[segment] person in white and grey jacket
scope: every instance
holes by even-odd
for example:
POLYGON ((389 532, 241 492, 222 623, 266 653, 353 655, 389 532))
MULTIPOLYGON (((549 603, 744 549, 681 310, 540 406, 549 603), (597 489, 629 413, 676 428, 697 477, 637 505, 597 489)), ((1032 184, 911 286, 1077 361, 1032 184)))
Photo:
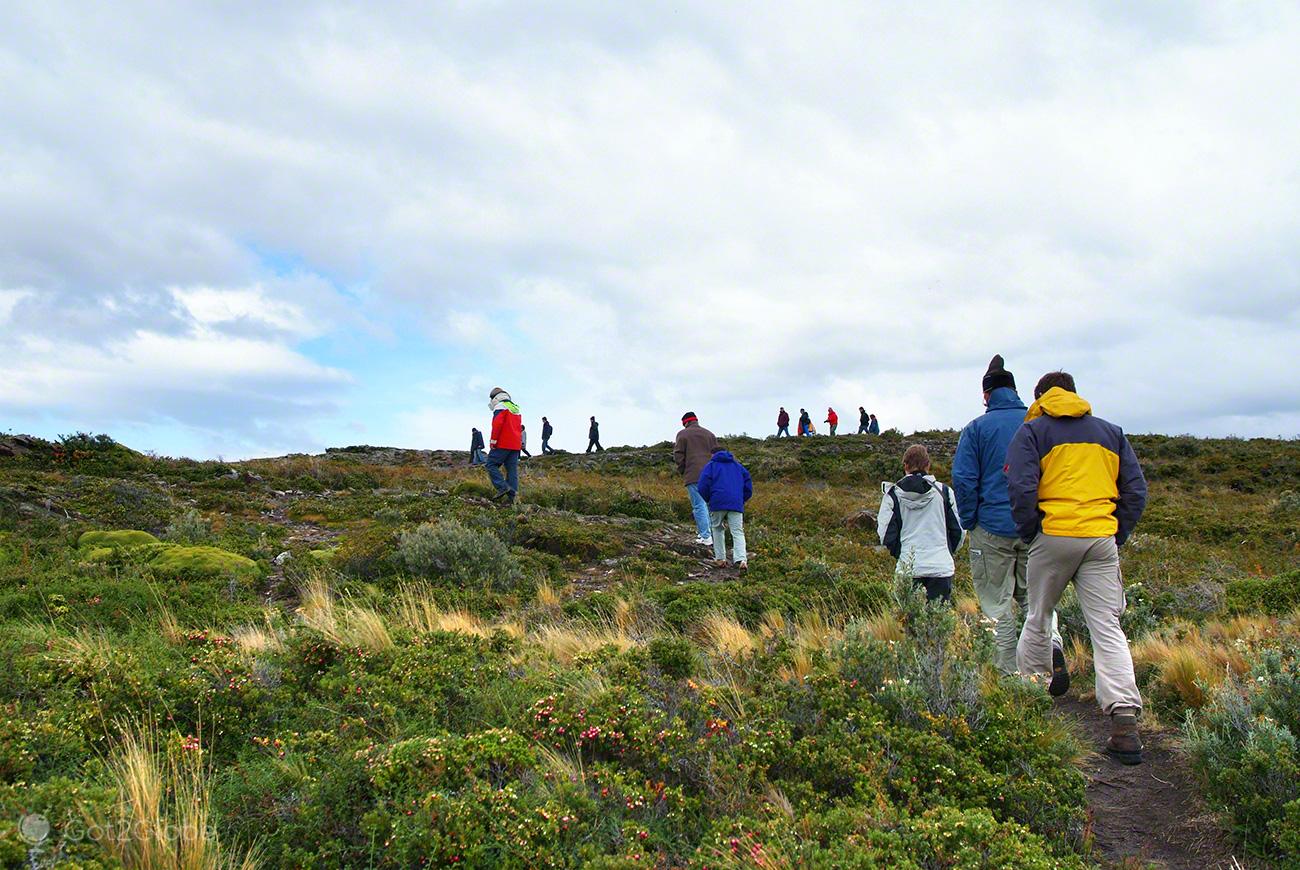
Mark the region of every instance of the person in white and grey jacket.
POLYGON ((961 547, 965 534, 959 522, 955 496, 951 488, 937 481, 929 472, 931 463, 927 449, 920 444, 908 446, 903 458, 905 476, 896 483, 882 485, 883 498, 878 518, 878 532, 881 542, 900 563, 909 566, 916 584, 925 587, 927 598, 951 601, 952 582, 955 571, 953 554, 961 547))

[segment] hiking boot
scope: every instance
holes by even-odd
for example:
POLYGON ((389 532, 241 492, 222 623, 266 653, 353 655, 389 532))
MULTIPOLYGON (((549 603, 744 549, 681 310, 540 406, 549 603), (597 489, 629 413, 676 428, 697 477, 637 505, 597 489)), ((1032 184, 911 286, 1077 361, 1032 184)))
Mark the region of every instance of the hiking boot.
POLYGON ((725 568, 728 564, 726 560, 714 560, 713 565, 718 568, 725 568))
POLYGON ((735 567, 741 572, 747 571, 747 562, 742 561, 737 563, 735 567))
POLYGON ((508 491, 506 496, 505 503, 509 506, 514 506, 516 499, 516 492, 512 491, 508 491))
POLYGON ((712 546, 712 537, 698 536, 697 537, 694 542, 694 543, 698 545, 703 545, 712 546))
POLYGON ((510 493, 510 490, 502 490, 497 492, 490 497, 493 502, 500 502, 507 498, 510 493))
POLYGON ((1106 745, 1106 752, 1127 766, 1140 764, 1142 760, 1142 744, 1137 727, 1137 710, 1131 707, 1116 708, 1111 715, 1110 735, 1106 745))
POLYGON ((1066 694, 1070 686, 1070 677, 1066 660, 1062 648, 1057 645, 1053 644, 1052 651, 1052 673, 1048 688, 1049 694, 1054 697, 1059 697, 1066 694))

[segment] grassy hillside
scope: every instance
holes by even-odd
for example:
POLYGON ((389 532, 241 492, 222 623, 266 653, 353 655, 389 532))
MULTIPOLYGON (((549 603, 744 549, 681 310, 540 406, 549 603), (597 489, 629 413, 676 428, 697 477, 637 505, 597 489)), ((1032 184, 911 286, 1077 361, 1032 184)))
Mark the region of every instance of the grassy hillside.
MULTIPOLYGON (((1080 759, 1089 751, 1040 686, 997 676, 989 665, 991 631, 974 606, 965 554, 958 556, 956 608, 928 606, 895 580, 893 560, 875 545, 880 480, 897 478, 906 444, 926 443, 944 480, 957 436, 937 431, 908 437, 726 441, 754 475, 756 492, 746 517, 751 570, 715 569, 698 546, 668 445, 524 461, 520 505, 495 508, 483 470, 466 468, 466 454, 361 447, 235 464, 144 457, 105 438, 0 439, 0 854, 4 867, 57 857, 84 866, 303 866, 1071 867, 1097 863, 1080 759), (39 812, 52 828, 36 847, 18 821, 39 812)), ((1183 748, 1204 794, 1244 851, 1273 862, 1300 853, 1300 671, 1300 441, 1134 438, 1152 488, 1151 508, 1123 553, 1129 631, 1152 725, 1184 726, 1183 748)), ((1086 626, 1068 597, 1062 613, 1079 692, 1090 691, 1086 626)))

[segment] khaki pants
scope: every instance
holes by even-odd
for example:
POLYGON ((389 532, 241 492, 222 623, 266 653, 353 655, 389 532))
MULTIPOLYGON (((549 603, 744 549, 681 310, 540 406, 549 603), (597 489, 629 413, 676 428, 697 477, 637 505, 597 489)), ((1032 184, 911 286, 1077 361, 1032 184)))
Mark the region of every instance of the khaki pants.
MULTIPOLYGON (((1027 591, 1026 580, 1029 546, 1017 537, 1006 537, 990 533, 977 525, 969 534, 969 552, 972 580, 982 611, 986 617, 995 621, 996 665, 1004 674, 1017 672, 1016 658, 1020 629, 1017 611, 1024 612, 1027 608, 1027 591)), ((1051 617, 1051 640, 1058 645, 1062 644, 1054 610, 1051 617)))
POLYGON ((1028 565, 1028 612, 1018 646, 1017 661, 1021 674, 1042 674, 1051 672, 1051 652, 1049 634, 1051 615, 1067 584, 1072 581, 1091 636, 1094 659, 1096 698, 1104 713, 1109 714, 1117 707, 1142 708, 1142 701, 1136 685, 1132 658, 1127 639, 1120 625, 1120 617, 1126 606, 1116 543, 1114 537, 1076 538, 1039 533, 1030 546, 1028 565))

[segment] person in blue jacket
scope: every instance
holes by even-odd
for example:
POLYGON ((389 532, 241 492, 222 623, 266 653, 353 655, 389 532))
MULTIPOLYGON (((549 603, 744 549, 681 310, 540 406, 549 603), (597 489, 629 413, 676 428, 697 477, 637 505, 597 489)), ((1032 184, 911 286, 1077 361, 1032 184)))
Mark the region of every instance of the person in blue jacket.
POLYGON ((697 492, 709 505, 715 563, 719 568, 726 565, 725 529, 731 532, 733 546, 733 561, 738 569, 747 570, 747 555, 743 524, 744 508, 753 491, 751 474, 727 450, 716 450, 701 472, 697 485, 697 492))
MULTIPOLYGON (((956 497, 960 525, 969 532, 969 555, 973 583, 984 615, 995 621, 996 665, 1005 673, 1016 672, 1016 651, 1020 630, 1016 613, 1018 605, 1021 621, 1027 608, 1027 569, 1029 545, 1021 540, 1012 517, 1005 466, 1008 447, 1025 419, 1027 409, 1017 393, 1013 374, 1005 369, 1002 355, 994 355, 981 382, 986 412, 968 423, 962 431, 952 465, 952 487, 956 497)), ((1068 690, 1069 678, 1054 613, 1052 621, 1053 674, 1049 689, 1054 696, 1068 690)))

